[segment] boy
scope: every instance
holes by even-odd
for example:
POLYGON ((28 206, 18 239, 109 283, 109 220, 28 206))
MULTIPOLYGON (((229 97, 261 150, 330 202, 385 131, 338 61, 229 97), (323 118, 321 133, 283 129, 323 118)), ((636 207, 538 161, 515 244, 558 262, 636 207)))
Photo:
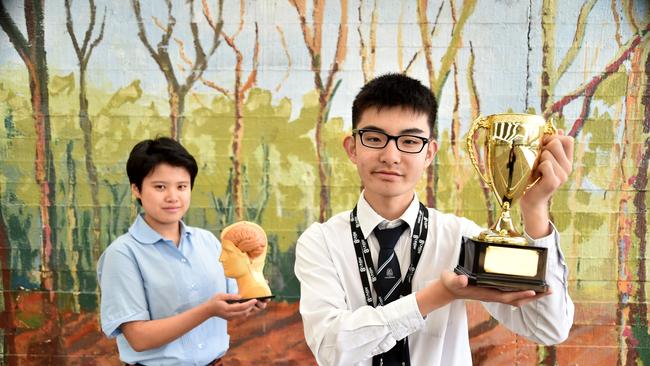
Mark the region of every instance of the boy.
POLYGON ((420 204, 414 189, 423 172, 431 163, 437 149, 437 142, 431 138, 435 120, 436 103, 430 90, 418 81, 403 75, 391 74, 376 78, 364 86, 354 101, 352 111, 353 134, 344 139, 343 145, 350 159, 356 166, 364 189, 354 210, 341 213, 322 224, 314 223, 297 239, 295 272, 301 284, 300 310, 303 320, 306 340, 320 365, 468 365, 472 363, 464 299, 480 300, 490 313, 508 328, 534 341, 545 344, 554 344, 565 340, 572 324, 574 307, 567 291, 567 269, 560 251, 557 232, 549 221, 548 202, 554 191, 566 180, 572 169, 573 139, 561 135, 545 138, 536 172, 543 178, 525 194, 520 203, 527 235, 534 239, 532 245, 548 247, 547 282, 553 293, 536 294, 532 291, 504 292, 493 289, 468 286, 467 277, 451 272, 458 260, 462 236, 475 236, 483 229, 466 219, 443 213, 420 204), (425 241, 419 253, 410 241, 416 235, 425 241), (387 287, 384 282, 394 277, 399 279, 387 287), (368 274, 372 270, 376 275, 376 283, 368 274), (393 235, 393 241, 384 238, 393 235))
POLYGON ((227 320, 244 317, 265 307, 266 303, 254 299, 241 303, 228 303, 238 299, 236 282, 226 278, 220 260, 221 244, 211 232, 185 225, 182 220, 190 205, 191 192, 198 169, 195 159, 183 146, 174 140, 165 137, 139 142, 131 151, 127 164, 127 171, 132 191, 143 210, 126 233, 115 240, 100 257, 97 271, 101 292, 101 326, 107 337, 116 337, 120 359, 128 364, 143 365, 217 365, 228 348, 227 320))

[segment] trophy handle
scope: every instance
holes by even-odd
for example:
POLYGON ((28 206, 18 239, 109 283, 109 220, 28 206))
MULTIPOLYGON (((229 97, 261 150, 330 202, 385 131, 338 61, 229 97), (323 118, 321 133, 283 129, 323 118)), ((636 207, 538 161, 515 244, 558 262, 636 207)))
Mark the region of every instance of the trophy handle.
MULTIPOLYGON (((544 127, 544 131, 543 135, 554 135, 558 133, 558 131, 556 127, 553 122, 553 118, 549 117, 544 127)), ((526 191, 533 187, 541 178, 542 177, 538 177, 538 178, 527 186, 525 190, 526 191)))
POLYGON ((488 186, 492 186, 492 182, 481 172, 478 161, 476 157, 473 141, 473 137, 477 130, 481 128, 487 129, 489 127, 486 122, 488 119, 482 116, 480 116, 473 121, 470 129, 466 137, 466 148, 471 162, 477 172, 479 176, 488 186))

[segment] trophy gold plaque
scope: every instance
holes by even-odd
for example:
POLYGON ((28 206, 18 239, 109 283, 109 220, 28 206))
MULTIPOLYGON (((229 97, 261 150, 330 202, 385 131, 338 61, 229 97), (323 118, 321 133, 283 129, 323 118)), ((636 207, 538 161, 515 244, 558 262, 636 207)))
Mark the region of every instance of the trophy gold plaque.
POLYGON ((222 244, 222 250, 220 258, 226 276, 236 279, 241 299, 234 302, 244 302, 254 298, 260 300, 269 299, 274 297, 263 274, 263 269, 267 252, 268 242, 264 229, 255 223, 244 221, 240 221, 223 229, 220 236, 222 244))
POLYGON ((526 114, 504 113, 475 119, 466 137, 466 148, 472 164, 481 178, 493 192, 501 209, 500 217, 491 228, 472 238, 462 237, 460 257, 454 272, 468 276, 470 284, 482 287, 492 287, 507 291, 532 290, 539 292, 547 292, 548 286, 545 281, 547 248, 528 246, 528 240, 515 230, 510 214, 510 210, 514 202, 523 196, 538 180, 531 182, 532 170, 538 157, 541 141, 544 135, 557 133, 551 121, 546 121, 541 116, 526 114), (473 137, 481 128, 486 131, 483 145, 486 164, 485 173, 481 172, 474 148, 473 137))

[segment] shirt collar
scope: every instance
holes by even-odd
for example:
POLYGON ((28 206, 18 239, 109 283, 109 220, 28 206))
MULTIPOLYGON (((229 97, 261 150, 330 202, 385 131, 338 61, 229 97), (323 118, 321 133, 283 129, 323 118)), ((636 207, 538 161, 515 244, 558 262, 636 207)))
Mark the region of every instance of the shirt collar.
MULTIPOLYGON (((365 199, 363 192, 362 192, 357 203, 357 214, 362 232, 365 238, 368 238, 377 225, 383 222, 389 222, 389 220, 385 219, 375 211, 365 199)), ((419 210, 419 206, 420 204, 416 193, 414 192, 413 198, 407 209, 405 211, 397 220, 401 220, 407 223, 412 231, 416 221, 419 210)))
MULTIPOLYGON (((144 213, 139 213, 136 219, 129 229, 128 231, 130 235, 134 237, 139 243, 144 244, 154 244, 160 241, 164 241, 165 240, 160 234, 150 227, 144 219, 144 213)), ((180 223, 181 229, 181 237, 187 236, 189 237, 193 232, 193 228, 185 225, 181 219, 180 223)))

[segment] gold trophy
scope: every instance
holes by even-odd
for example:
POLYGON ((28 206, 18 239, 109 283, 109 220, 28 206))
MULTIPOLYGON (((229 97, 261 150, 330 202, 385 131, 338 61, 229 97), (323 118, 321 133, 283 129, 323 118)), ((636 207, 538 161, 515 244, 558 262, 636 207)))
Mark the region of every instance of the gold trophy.
POLYGON ((468 276, 470 284, 482 287, 492 287, 507 291, 532 290, 539 292, 547 292, 548 286, 545 281, 547 248, 528 246, 528 240, 515 230, 510 214, 510 208, 521 196, 540 179, 531 182, 532 171, 538 156, 543 135, 558 133, 551 121, 546 121, 541 116, 526 114, 504 113, 475 119, 466 137, 466 149, 473 165, 480 177, 494 193, 501 208, 501 215, 492 227, 473 238, 463 237, 459 262, 455 269, 456 273, 468 276), (480 129, 486 129, 484 142, 486 167, 485 175, 480 171, 473 143, 473 136, 480 129))

